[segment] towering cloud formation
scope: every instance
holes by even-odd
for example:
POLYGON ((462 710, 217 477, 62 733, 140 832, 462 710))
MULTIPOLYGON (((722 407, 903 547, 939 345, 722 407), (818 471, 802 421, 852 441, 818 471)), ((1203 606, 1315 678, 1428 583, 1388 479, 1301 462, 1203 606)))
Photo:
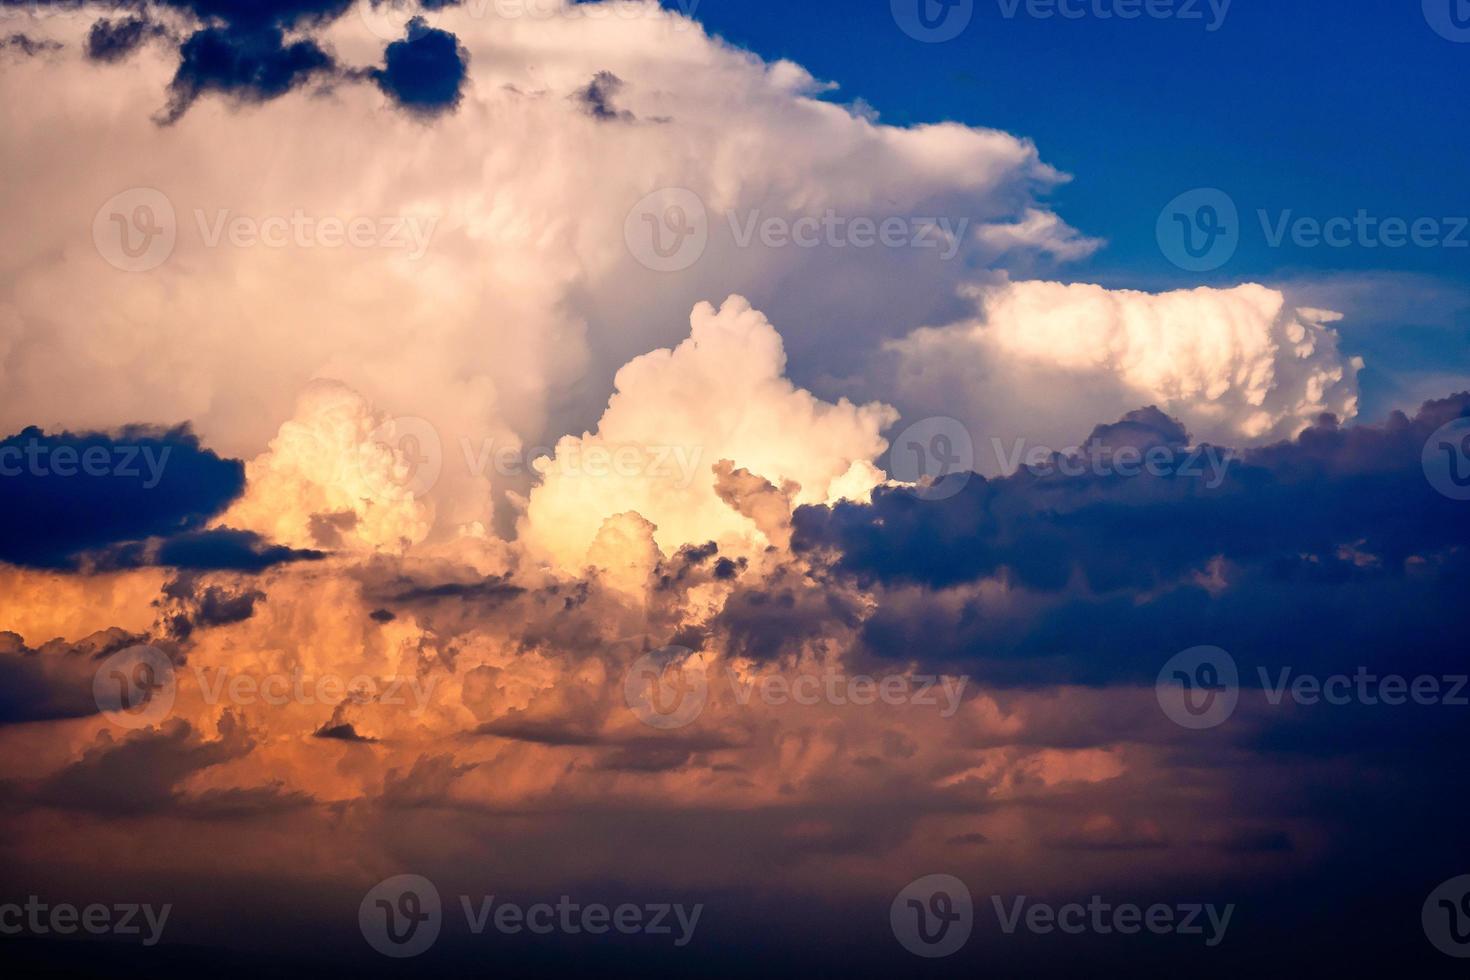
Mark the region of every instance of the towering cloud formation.
MULTIPOLYGON (((217 76, 277 87, 283 73, 246 68, 239 52, 199 62, 190 110, 166 128, 149 124, 180 67, 166 44, 143 44, 117 65, 86 59, 90 16, 38 17, 26 28, 66 44, 54 57, 7 62, 0 72, 0 118, 13 137, 0 146, 0 204, 11 218, 0 232, 0 373, 7 381, 0 431, 34 423, 106 427, 120 419, 191 420, 212 447, 248 459, 261 452, 313 377, 344 381, 384 414, 427 419, 451 448, 512 437, 533 446, 591 426, 605 405, 615 371, 635 356, 679 341, 694 303, 739 292, 784 325, 797 353, 792 370, 834 389, 823 350, 861 366, 883 336, 916 324, 994 251, 973 233, 981 223, 1012 224, 1041 205, 1036 196, 1061 178, 1024 138, 950 123, 909 128, 878 125, 822 98, 827 88, 790 62, 765 63, 706 35, 696 23, 651 4, 549 6, 547 17, 501 17, 494 5, 424 11, 428 25, 405 34, 409 8, 362 5, 389 25, 326 3, 257 18, 231 4, 218 31, 295 29, 352 70, 378 69, 387 88, 432 99, 443 90, 413 67, 454 34, 467 61, 458 110, 429 122, 394 110, 390 95, 371 84, 337 84, 328 91, 294 89, 256 106, 209 87, 217 76), (941 248, 768 247, 743 232, 755 222, 823 217, 845 220, 944 216, 971 219, 954 260, 940 260, 941 248), (687 189, 706 211, 710 236, 704 255, 677 277, 645 269, 624 233, 640 199, 669 186, 687 189), (587 108, 591 79, 611 112, 632 114, 633 123, 612 125, 587 108), (44 142, 72 161, 67 170, 36 166, 29 149, 44 142), (42 89, 53 94, 46 107, 26 95, 42 89)), ((471 516, 441 505, 441 520, 471 516)))
POLYGON ((718 311, 706 302, 693 309, 690 337, 672 350, 658 350, 635 359, 618 371, 615 391, 594 433, 563 438, 544 465, 545 481, 533 491, 521 532, 527 546, 574 570, 585 561, 586 550, 605 519, 633 510, 656 526, 655 538, 665 551, 708 539, 749 551, 753 539, 766 544, 756 525, 720 498, 715 481, 715 464, 725 460, 779 486, 788 486, 796 503, 819 503, 849 495, 865 495, 883 476, 870 462, 887 446, 878 433, 898 417, 885 405, 828 404, 793 386, 784 376, 786 360, 781 338, 764 316, 739 296, 729 298, 718 311))
MULTIPOLYGON (((1180 419, 1203 441, 1239 446, 1292 437, 1324 412, 1345 420, 1357 414, 1357 361, 1342 354, 1330 325, 1339 315, 1327 311, 1291 308, 1282 292, 1251 283, 1229 289, 1202 288, 1155 294, 1083 284, 1025 281, 969 291, 979 310, 976 319, 939 329, 923 329, 892 345, 901 359, 900 382, 903 402, 936 411, 959 411, 983 437, 1009 439, 1024 436, 1063 446, 1098 418, 1116 416, 1143 403, 1155 403, 1180 419)), ((982 469, 996 472, 995 455, 982 452, 982 469)))

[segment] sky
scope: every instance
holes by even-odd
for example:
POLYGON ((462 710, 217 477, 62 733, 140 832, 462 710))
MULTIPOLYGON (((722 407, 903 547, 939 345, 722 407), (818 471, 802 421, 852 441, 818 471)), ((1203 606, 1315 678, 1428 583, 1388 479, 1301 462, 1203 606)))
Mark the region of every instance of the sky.
POLYGON ((1470 951, 1470 852, 1460 828, 1470 683, 1463 640, 1470 554, 1470 219, 1463 98, 1470 14, 1458 0, 1398 4, 1181 0, 814 0, 801 4, 691 0, 0 0, 0 705, 0 949, 23 975, 174 976, 792 975, 1454 975, 1470 951))

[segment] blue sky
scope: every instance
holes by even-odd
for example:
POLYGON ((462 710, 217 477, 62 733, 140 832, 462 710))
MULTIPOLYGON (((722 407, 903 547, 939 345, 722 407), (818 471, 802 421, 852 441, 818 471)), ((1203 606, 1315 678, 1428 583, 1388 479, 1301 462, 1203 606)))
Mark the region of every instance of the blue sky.
POLYGON ((1470 46, 1437 34, 1420 3, 1358 0, 1348 16, 1342 3, 1234 0, 1221 13, 1206 0, 1159 3, 1171 17, 1104 18, 1095 13, 1117 11, 1116 0, 1071 0, 1074 19, 1032 17, 1025 2, 974 0, 971 20, 956 39, 924 43, 900 30, 888 0, 700 0, 694 13, 711 31, 768 59, 789 58, 839 86, 832 99, 869 102, 886 122, 903 125, 950 120, 998 128, 1034 139, 1044 159, 1075 177, 1052 196, 1063 219, 1109 244, 1089 260, 1064 266, 1059 276, 1147 290, 1254 280, 1302 284, 1349 315, 1341 329, 1348 348, 1369 355, 1364 408, 1369 412, 1418 397, 1403 375, 1470 369, 1470 230, 1454 219, 1470 215, 1470 103, 1463 98, 1470 46), (1155 232, 1160 213, 1175 196, 1196 188, 1219 188, 1236 204, 1240 220, 1235 252, 1216 269, 1181 270, 1164 255, 1155 232), (1345 248, 1294 240, 1290 231, 1273 246, 1271 232, 1300 218, 1432 219, 1437 241, 1456 240, 1461 246, 1364 247, 1356 230, 1345 248))

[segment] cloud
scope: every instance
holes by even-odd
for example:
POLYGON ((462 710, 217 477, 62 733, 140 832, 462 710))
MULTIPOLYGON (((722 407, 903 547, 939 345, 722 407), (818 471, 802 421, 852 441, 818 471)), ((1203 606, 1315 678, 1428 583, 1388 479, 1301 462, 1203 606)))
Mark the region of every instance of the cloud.
POLYGON ((572 571, 581 567, 604 519, 632 511, 653 524, 653 536, 663 552, 711 539, 746 550, 765 537, 756 523, 723 501, 714 476, 717 462, 729 461, 757 478, 790 487, 796 502, 825 502, 840 493, 862 493, 883 478, 870 462, 886 445, 878 433, 897 417, 886 405, 823 402, 785 379, 786 358, 780 336, 766 318, 741 297, 730 297, 719 310, 704 302, 691 312, 691 336, 674 348, 651 352, 628 363, 617 373, 615 390, 595 432, 561 439, 544 465, 544 481, 532 491, 520 532, 527 547, 572 571))
POLYGON ((266 28, 245 32, 224 28, 210 28, 196 32, 181 44, 179 67, 169 87, 169 104, 159 117, 166 123, 175 123, 203 93, 210 92, 225 94, 242 103, 267 101, 281 96, 307 79, 334 71, 335 65, 331 57, 313 40, 298 40, 287 43, 280 28, 266 28))
POLYGON ((608 71, 599 71, 585 87, 574 92, 572 98, 580 103, 591 116, 602 121, 631 121, 635 118, 629 112, 615 108, 612 103, 613 98, 624 84, 620 78, 608 71))
POLYGON ((1337 314, 1288 306, 1282 292, 1250 283, 1228 289, 1201 288, 1154 294, 1076 283, 1025 281, 971 290, 976 318, 941 328, 924 328, 889 346, 898 358, 898 403, 908 415, 956 414, 972 428, 984 473, 998 473, 998 462, 989 456, 989 439, 1032 438, 1060 447, 1091 422, 1149 402, 1183 421, 1201 440, 1231 446, 1255 445, 1294 436, 1325 411, 1349 420, 1357 411, 1356 373, 1363 363, 1342 353, 1332 327, 1337 314))
POLYGON ((468 54, 452 33, 428 27, 424 19, 416 18, 408 23, 405 38, 389 43, 384 54, 384 67, 373 71, 372 76, 380 88, 400 105, 412 111, 431 115, 451 110, 459 104, 467 71, 468 54))
POLYGON ((104 18, 93 23, 87 38, 87 55, 94 60, 104 62, 118 62, 128 57, 150 38, 167 37, 167 29, 143 16, 131 16, 114 20, 104 18))
POLYGON ((188 427, 167 429, 135 425, 112 433, 46 433, 33 426, 0 441, 0 560, 37 567, 62 568, 75 566, 84 553, 149 537, 165 537, 199 530, 244 490, 244 466, 206 449, 188 427))
MULTIPOLYGON (((505 537, 517 516, 504 492, 526 495, 535 483, 527 450, 595 426, 624 363, 682 340, 695 302, 737 291, 786 328, 792 381, 827 403, 883 399, 883 391, 844 391, 884 338, 916 325, 993 255, 970 234, 955 259, 941 262, 934 249, 773 249, 736 243, 730 229, 751 217, 973 217, 973 223, 1014 223, 1062 178, 1024 138, 964 125, 879 126, 823 99, 824 87, 793 63, 768 63, 709 36, 693 21, 652 4, 549 9, 547 18, 479 17, 459 6, 432 11, 430 30, 452 32, 468 54, 458 111, 427 120, 394 110, 392 95, 325 70, 302 75, 291 45, 312 42, 345 73, 385 66, 384 41, 338 3, 155 8, 148 16, 220 57, 190 62, 180 80, 190 111, 162 130, 145 126, 181 66, 164 44, 142 44, 123 65, 100 64, 84 56, 92 18, 26 17, 67 47, 54 59, 27 59, 0 73, 0 101, 12 139, 0 147, 0 202, 9 217, 0 245, 0 374, 8 390, 0 421, 10 432, 36 419, 74 428, 101 428, 122 419, 191 419, 211 447, 248 460, 264 451, 313 379, 332 379, 353 389, 384 419, 421 418, 439 435, 444 475, 423 501, 434 526, 405 535, 426 544, 474 524, 505 537), (660 187, 684 187, 705 203, 713 231, 707 252, 677 281, 642 266, 625 235, 634 205, 660 187), (603 72, 620 80, 612 106, 660 125, 603 126, 575 96, 603 72), (116 265, 151 226, 132 225, 140 206, 174 233, 156 268, 130 273, 116 265), (67 172, 28 165, 21 148, 40 140, 66 149, 67 172), (75 109, 60 119, 26 94, 54 90, 75 109), (516 473, 474 468, 502 450, 521 454, 516 473), (347 241, 354 222, 369 229, 365 245, 347 241), (284 91, 281 84, 305 78, 331 83, 284 91), (280 140, 280 132, 314 132, 313 140, 280 140), (369 135, 382 152, 352 152, 369 135), (241 107, 215 80, 252 100, 241 107), (84 149, 101 141, 110 147, 105 159, 84 149), (253 40, 281 30, 279 46, 253 40)), ((319 546, 309 537, 280 538, 253 522, 235 525, 299 549, 319 546)), ((356 504, 316 507, 317 515, 359 509, 356 504)), ((429 34, 396 51, 430 50, 429 34)))
POLYGON ((1149 680, 1166 652, 1207 643, 1226 647, 1246 662, 1268 663, 1285 648, 1299 667, 1330 664, 1345 648, 1376 667, 1442 669, 1454 656, 1439 631, 1448 630, 1470 552, 1470 523, 1460 503, 1441 494, 1425 478, 1421 456, 1432 433, 1451 420, 1470 416, 1470 394, 1425 404, 1413 419, 1397 413, 1380 426, 1342 426, 1324 417, 1294 440, 1238 453, 1212 487, 1204 454, 1184 448, 1179 427, 1153 409, 1095 431, 1088 456, 999 479, 971 476, 955 495, 936 501, 903 487, 878 488, 869 504, 846 502, 797 510, 793 546, 879 592, 875 614, 862 625, 863 644, 872 656, 954 665, 999 684, 1100 683, 1149 680), (1149 446, 1163 465, 1124 473, 1119 460, 1139 462, 1149 446))
POLYGON ((0 632, 0 726, 21 723, 87 717, 99 711, 93 691, 93 677, 99 661, 116 652, 141 642, 144 637, 111 627, 72 644, 56 638, 35 649, 26 646, 23 638, 12 632, 0 632))

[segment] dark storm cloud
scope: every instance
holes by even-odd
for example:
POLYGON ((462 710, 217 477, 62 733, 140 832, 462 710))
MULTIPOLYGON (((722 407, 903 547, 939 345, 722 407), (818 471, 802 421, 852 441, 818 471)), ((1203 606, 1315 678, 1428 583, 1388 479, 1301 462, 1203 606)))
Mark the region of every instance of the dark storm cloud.
MULTIPOLYGON (((357 82, 371 80, 402 109, 427 117, 450 111, 459 104, 469 56, 454 34, 430 27, 419 17, 410 22, 406 37, 387 46, 382 67, 362 68, 345 66, 310 33, 349 12, 357 0, 99 0, 88 5, 77 0, 0 0, 0 6, 91 7, 106 15, 94 24, 87 40, 87 55, 96 62, 120 62, 151 37, 168 38, 178 46, 179 64, 168 90, 168 102, 155 119, 164 126, 178 121, 199 98, 211 94, 222 95, 241 105, 267 102, 314 81, 357 82), (157 20, 163 11, 185 15, 196 24, 179 39, 157 20)), ((16 49, 28 55, 61 45, 17 35, 0 41, 0 49, 16 49)), ((433 11, 457 5, 455 0, 422 0, 420 7, 433 11)))
POLYGON ((116 652, 142 642, 145 637, 115 628, 94 634, 72 645, 57 638, 31 649, 18 634, 0 631, 0 726, 29 722, 83 717, 95 714, 99 711, 93 692, 93 679, 99 661, 116 652))
POLYGON ((222 585, 204 585, 196 573, 184 573, 166 583, 162 591, 162 598, 156 603, 162 607, 161 620, 172 637, 180 641, 188 639, 195 630, 230 625, 247 620, 254 615, 256 604, 266 599, 264 592, 248 588, 234 590, 222 585))
POLYGON ((384 66, 369 73, 381 90, 403 108, 422 115, 430 116, 452 110, 459 104, 468 64, 468 54, 453 33, 428 27, 421 17, 408 23, 406 38, 389 43, 384 53, 384 66))
POLYGON ((1100 444, 1168 447, 1172 466, 1167 476, 1022 472, 992 481, 974 474, 955 496, 937 501, 908 489, 879 488, 870 503, 800 508, 795 516, 795 548, 877 594, 876 610, 861 624, 860 648, 872 658, 922 661, 964 670, 983 682, 1019 686, 1067 683, 1149 682, 1171 654, 1201 643, 1222 646, 1241 662, 1243 685, 1260 686, 1257 669, 1285 663, 1304 671, 1348 663, 1409 673, 1444 671, 1462 662, 1463 596, 1470 585, 1470 506, 1438 493, 1426 479, 1420 459, 1428 436, 1446 422, 1470 414, 1470 394, 1427 403, 1414 419, 1396 413, 1384 425, 1343 427, 1326 417, 1290 442, 1242 453, 1213 489, 1205 478, 1180 476, 1181 433, 1160 416, 1143 412, 1095 431, 1100 444), (1004 582, 1004 591, 980 587, 982 578, 1004 582))
POLYGON ((45 52, 60 50, 63 46, 56 41, 34 39, 23 33, 13 33, 8 36, 0 36, 0 51, 14 51, 29 58, 45 52))
POLYGON ((333 58, 312 40, 304 39, 286 43, 281 28, 263 27, 248 31, 225 28, 210 28, 198 31, 184 41, 180 49, 181 62, 170 85, 169 103, 162 116, 163 123, 175 122, 205 92, 225 94, 241 102, 264 102, 281 96, 310 78, 335 72, 337 67, 333 58))
POLYGON ((320 739, 343 741, 368 744, 377 742, 377 739, 367 737, 359 734, 351 723, 332 724, 328 723, 313 733, 313 737, 320 739))
MULTIPOLYGON (((1167 475, 1033 473, 1024 469, 1013 477, 990 480, 974 474, 954 497, 934 501, 905 488, 878 488, 869 503, 800 508, 795 516, 794 548, 801 551, 834 548, 838 567, 867 581, 943 587, 972 581, 1005 568, 1025 587, 1043 590, 1062 590, 1079 573, 1095 592, 1145 588, 1174 579, 1215 556, 1243 562, 1285 561, 1308 554, 1323 562, 1349 544, 1395 566, 1422 553, 1470 543, 1470 512, 1429 485, 1420 464, 1425 441, 1441 424, 1470 412, 1470 394, 1426 404, 1413 421, 1397 412, 1385 425, 1342 427, 1326 416, 1292 442, 1245 452, 1229 465, 1218 487, 1210 487, 1207 466, 1200 475, 1184 475, 1191 450, 1168 448, 1167 475)), ((1113 441, 1125 433, 1133 443, 1139 426, 1098 428, 1113 441)))
POLYGON ((168 429, 133 426, 114 433, 44 433, 34 426, 0 441, 0 561, 43 568, 73 568, 80 553, 127 541, 196 531, 241 494, 244 484, 244 465, 206 450, 187 427, 168 429))
POLYGON ((87 43, 87 54, 93 60, 105 62, 116 62, 124 59, 150 38, 167 36, 167 30, 161 25, 152 22, 143 16, 133 16, 117 20, 102 19, 94 23, 89 33, 87 43))
POLYGON ((178 788, 188 777, 207 768, 248 755, 256 743, 229 713, 221 717, 219 739, 207 740, 184 720, 171 719, 154 728, 131 732, 116 739, 106 731, 75 761, 48 777, 26 784, 5 784, 5 795, 19 793, 44 806, 121 816, 155 812, 191 802, 178 788))
POLYGON ((183 569, 203 571, 220 570, 255 573, 286 562, 319 560, 325 557, 324 552, 273 545, 254 532, 220 528, 178 535, 164 540, 150 563, 183 569))
POLYGON ((834 635, 834 631, 854 629, 861 623, 861 609, 854 595, 839 584, 782 568, 759 587, 734 589, 712 624, 728 637, 728 652, 732 656, 764 661, 775 658, 795 644, 834 635))
POLYGON ((171 429, 132 425, 114 433, 45 433, 35 426, 0 441, 0 562, 44 569, 110 571, 151 566, 168 566, 195 571, 224 570, 254 573, 285 562, 323 558, 323 552, 278 547, 249 531, 203 528, 244 491, 244 469, 241 461, 225 459, 204 448, 186 425, 171 429))

